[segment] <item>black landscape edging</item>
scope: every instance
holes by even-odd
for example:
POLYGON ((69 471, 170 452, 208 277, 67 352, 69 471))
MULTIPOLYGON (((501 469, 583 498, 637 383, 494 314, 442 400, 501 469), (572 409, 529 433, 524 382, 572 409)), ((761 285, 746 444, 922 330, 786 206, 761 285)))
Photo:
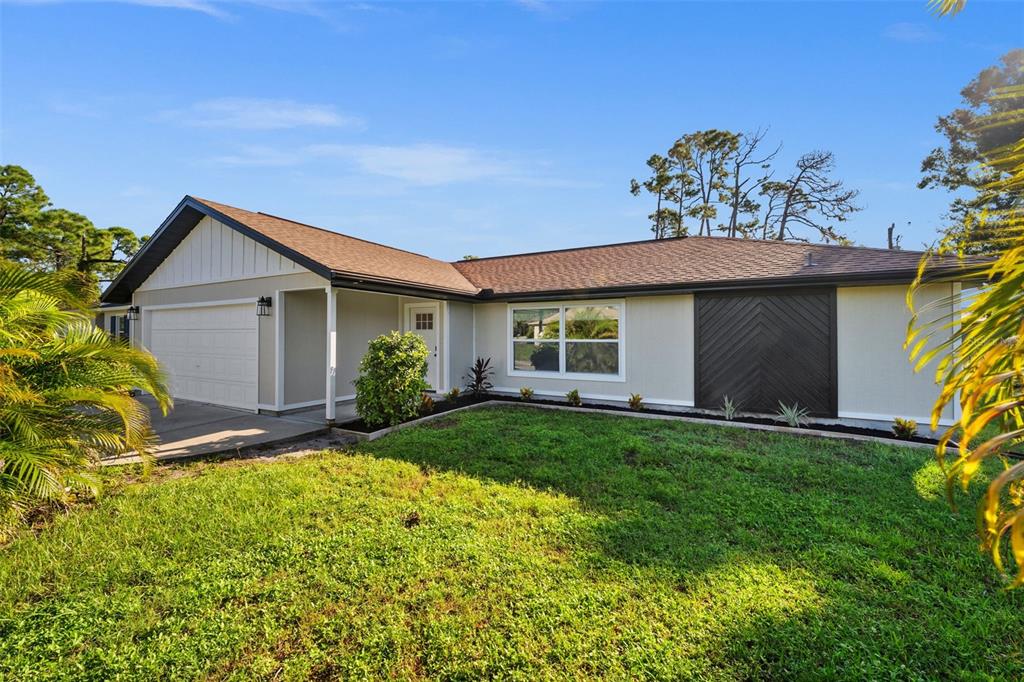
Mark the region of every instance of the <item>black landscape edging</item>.
MULTIPOLYGON (((440 414, 458 409, 483 403, 494 400, 496 396, 488 395, 477 397, 470 395, 464 395, 453 400, 445 399, 436 401, 433 411, 418 414, 416 417, 404 421, 395 426, 417 421, 423 418, 440 414)), ((336 424, 335 427, 340 429, 368 435, 393 427, 386 425, 369 426, 360 418, 359 418, 351 421, 336 424)))

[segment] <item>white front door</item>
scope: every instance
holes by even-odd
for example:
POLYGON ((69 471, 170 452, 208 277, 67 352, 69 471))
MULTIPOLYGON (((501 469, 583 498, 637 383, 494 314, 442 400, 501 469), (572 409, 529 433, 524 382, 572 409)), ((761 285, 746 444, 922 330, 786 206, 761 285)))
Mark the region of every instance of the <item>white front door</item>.
POLYGON ((435 390, 439 387, 438 376, 438 350, 439 332, 438 327, 439 317, 437 304, 407 304, 406 309, 406 329, 422 337, 429 351, 426 380, 430 387, 435 390))
POLYGON ((258 330, 254 304, 237 304, 158 309, 143 314, 150 315, 150 350, 167 372, 173 397, 220 405, 256 410, 258 399, 258 330))

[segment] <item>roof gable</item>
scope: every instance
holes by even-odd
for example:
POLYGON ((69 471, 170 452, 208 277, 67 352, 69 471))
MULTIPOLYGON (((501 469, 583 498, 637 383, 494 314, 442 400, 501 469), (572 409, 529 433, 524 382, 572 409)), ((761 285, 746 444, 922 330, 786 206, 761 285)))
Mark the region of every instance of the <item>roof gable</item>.
POLYGON ((271 276, 305 273, 310 271, 294 261, 257 242, 250 237, 208 216, 204 216, 161 263, 136 289, 140 291, 271 276))
MULTIPOLYGON (((341 281, 356 288, 392 287, 411 293, 435 293, 442 296, 472 297, 479 291, 450 263, 262 213, 257 213, 218 203, 186 196, 103 294, 102 303, 128 303, 133 293, 156 272, 206 216, 298 266, 332 281, 341 281)), ((198 253, 201 260, 203 252, 201 248, 198 253)))
POLYGON ((254 212, 202 199, 196 199, 200 204, 253 230, 276 243, 309 257, 328 270, 336 279, 341 278, 354 283, 378 282, 443 293, 474 296, 478 291, 451 263, 267 214, 254 212))

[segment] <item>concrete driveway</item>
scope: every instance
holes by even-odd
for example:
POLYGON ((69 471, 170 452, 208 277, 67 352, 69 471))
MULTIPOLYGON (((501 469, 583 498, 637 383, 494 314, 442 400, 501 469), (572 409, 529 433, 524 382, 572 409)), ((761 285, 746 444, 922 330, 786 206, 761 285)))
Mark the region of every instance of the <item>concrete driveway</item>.
MULTIPOLYGON (((279 417, 255 414, 250 412, 184 400, 176 400, 174 408, 167 416, 162 416, 151 396, 144 396, 140 399, 150 408, 153 428, 160 441, 155 454, 157 460, 171 460, 238 452, 256 446, 267 446, 319 435, 329 432, 323 417, 323 407, 315 411, 279 417)), ((139 461, 138 456, 129 455, 104 461, 108 465, 133 463, 139 461)))

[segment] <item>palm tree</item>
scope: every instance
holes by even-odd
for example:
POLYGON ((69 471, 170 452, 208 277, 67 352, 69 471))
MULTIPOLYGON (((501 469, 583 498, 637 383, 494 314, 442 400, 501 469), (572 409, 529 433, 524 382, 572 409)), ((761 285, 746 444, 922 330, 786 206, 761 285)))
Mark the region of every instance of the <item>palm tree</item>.
POLYGON ((151 453, 155 443, 146 407, 132 396, 135 388, 151 393, 164 413, 172 405, 161 369, 152 356, 111 337, 94 325, 84 297, 87 289, 73 273, 42 273, 0 260, 0 511, 20 508, 35 501, 59 499, 78 489, 98 493, 98 481, 92 470, 102 457, 135 451, 145 456, 151 453))
MULTIPOLYGON (((1008 574, 1013 587, 1024 585, 1024 461, 1014 462, 1005 455, 1024 442, 1024 215, 1021 210, 1024 199, 1007 211, 986 213, 963 227, 991 245, 992 262, 967 267, 985 285, 964 300, 946 300, 953 313, 930 323, 919 323, 921 311, 916 311, 906 341, 918 370, 938 356, 936 379, 943 387, 932 413, 932 429, 936 428, 944 407, 957 400, 961 408, 961 418, 941 436, 936 455, 946 474, 948 499, 953 506, 956 484, 966 489, 987 459, 999 459, 1004 467, 991 481, 978 509, 978 526, 983 542, 998 569, 1008 574), (934 337, 948 337, 929 349, 926 342, 934 337), (1016 565, 1014 572, 1005 566, 1008 558, 1016 565)), ((1018 140, 987 152, 984 165, 1002 170, 1002 178, 988 185, 986 192, 1021 195, 1024 190, 1024 140, 1018 140)), ((980 123, 980 131, 1024 121, 1024 109, 1017 108, 990 115, 980 123)), ((966 0, 930 0, 939 14, 955 14, 962 9, 966 0)), ((1011 86, 996 92, 995 97, 1024 102, 1024 86, 1011 86)), ((925 274, 930 256, 924 256, 916 283, 908 293, 908 304, 912 306, 915 289, 929 280, 925 274)), ((937 250, 941 252, 956 252, 955 242, 948 238, 937 250)))

